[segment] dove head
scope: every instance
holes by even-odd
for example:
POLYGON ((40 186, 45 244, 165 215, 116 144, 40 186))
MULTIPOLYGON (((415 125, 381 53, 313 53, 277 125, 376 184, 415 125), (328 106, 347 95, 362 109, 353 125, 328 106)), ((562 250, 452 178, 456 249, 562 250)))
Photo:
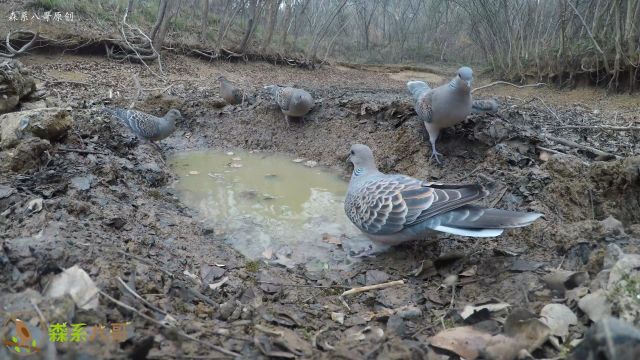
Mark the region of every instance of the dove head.
POLYGON ((354 170, 353 172, 354 176, 358 176, 363 175, 369 173, 377 172, 377 170, 372 150, 368 146, 361 144, 354 144, 351 148, 347 161, 351 162, 354 166, 354 170))
POLYGON ((473 72, 471 68, 467 67, 462 67, 458 69, 456 78, 454 79, 455 87, 461 89, 469 91, 471 88, 471 83, 473 79, 473 72))
POLYGON ((226 81, 227 80, 224 76, 220 75, 219 75, 216 80, 222 82, 222 81, 226 81))
POLYGON ((165 116, 165 119, 175 122, 177 120, 182 118, 181 113, 176 109, 170 109, 165 116))

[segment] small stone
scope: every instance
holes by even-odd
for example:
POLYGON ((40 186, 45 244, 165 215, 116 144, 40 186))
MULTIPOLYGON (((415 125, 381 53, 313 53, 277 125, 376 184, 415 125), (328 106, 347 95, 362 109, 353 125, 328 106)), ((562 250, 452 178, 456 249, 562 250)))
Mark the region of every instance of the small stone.
POLYGON ((340 312, 331 312, 331 319, 336 322, 342 325, 343 323, 344 325, 345 315, 345 314, 340 312))
POLYGON ((93 177, 94 176, 90 175, 89 176, 85 176, 73 177, 71 180, 71 184, 75 189, 83 191, 88 190, 90 189, 93 178, 93 177))

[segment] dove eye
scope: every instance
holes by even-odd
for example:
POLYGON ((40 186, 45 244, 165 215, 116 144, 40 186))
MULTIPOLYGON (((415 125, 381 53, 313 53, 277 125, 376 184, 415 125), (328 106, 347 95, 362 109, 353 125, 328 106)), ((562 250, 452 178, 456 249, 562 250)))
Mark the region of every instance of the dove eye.
POLYGON ((354 155, 355 154, 353 150, 351 150, 350 154, 351 152, 351 155, 354 155))

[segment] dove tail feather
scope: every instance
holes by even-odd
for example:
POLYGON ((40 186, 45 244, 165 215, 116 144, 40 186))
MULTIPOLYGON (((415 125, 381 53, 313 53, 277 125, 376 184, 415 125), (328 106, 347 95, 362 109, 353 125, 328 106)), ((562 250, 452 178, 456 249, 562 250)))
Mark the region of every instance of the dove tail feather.
POLYGON ((427 92, 430 88, 425 82, 421 81, 410 81, 408 82, 407 83, 407 87, 409 91, 412 95, 416 101, 423 93, 427 92))
POLYGON ((458 228, 440 225, 433 228, 434 230, 451 234, 456 235, 474 237, 497 237, 503 233, 504 229, 470 229, 458 228))
POLYGON ((472 113, 493 113, 497 112, 498 108, 498 103, 493 100, 474 100, 472 103, 472 113))
POLYGON ((126 109, 118 108, 111 108, 103 107, 103 111, 104 111, 118 118, 121 122, 130 127, 131 126, 129 122, 127 111, 126 109))
POLYGON ((440 225, 468 230, 479 229, 502 229, 528 226, 543 215, 539 213, 529 213, 489 208, 490 209, 470 205, 466 205, 456 209, 440 215, 440 225))

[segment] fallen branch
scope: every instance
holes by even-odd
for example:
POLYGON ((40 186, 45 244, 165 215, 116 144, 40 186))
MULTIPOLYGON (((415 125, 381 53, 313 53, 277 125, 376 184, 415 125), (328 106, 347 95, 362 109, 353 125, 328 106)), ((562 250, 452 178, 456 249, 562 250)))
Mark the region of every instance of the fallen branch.
POLYGON ((600 130, 623 131, 640 131, 640 127, 626 126, 628 127, 618 126, 608 126, 604 125, 600 126, 580 125, 565 125, 563 126, 554 126, 553 129, 591 129, 600 130))
POLYGON ((566 153, 559 151, 544 147, 540 146, 536 146, 536 150, 537 149, 541 151, 550 152, 548 153, 558 154, 567 155, 566 153))
POLYGON ((302 284, 287 284, 279 283, 264 281, 258 281, 258 283, 263 284, 268 284, 277 286, 290 287, 300 287, 321 288, 336 288, 349 289, 349 287, 338 285, 324 285, 302 284))
POLYGON ((70 148, 59 148, 55 150, 57 151, 64 152, 71 152, 85 154, 93 154, 106 155, 110 155, 107 153, 91 150, 78 149, 70 148))
POLYGON ((340 297, 344 297, 344 296, 356 294, 372 290, 384 289, 385 288, 392 287, 398 285, 402 285, 406 282, 403 280, 396 280, 396 281, 366 286, 361 287, 353 288, 344 292, 340 295, 340 297))
POLYGON ((473 89, 472 89, 471 93, 472 93, 479 90, 494 86, 499 84, 503 84, 512 86, 518 88, 537 87, 546 86, 546 84, 544 83, 540 83, 524 85, 517 85, 509 82, 503 81, 498 81, 473 89))
POLYGON ((164 315, 169 315, 167 312, 152 304, 145 299, 140 296, 136 291, 132 289, 118 276, 117 279, 125 289, 126 290, 137 299, 141 301, 143 304, 160 313, 164 315))
POLYGON ((48 85, 62 83, 67 83, 71 84, 88 86, 90 85, 92 85, 86 82, 69 80, 56 80, 52 81, 46 80, 45 83, 45 85, 50 84, 48 85))
POLYGON ((577 148, 588 151, 599 156, 613 157, 617 159, 621 159, 623 157, 603 151, 586 145, 579 144, 573 141, 549 135, 544 135, 545 139, 567 146, 577 148))
POLYGON ((123 303, 107 294, 103 290, 98 290, 99 293, 106 298, 117 305, 126 309, 136 314, 146 320, 164 328, 174 330, 176 334, 187 339, 194 341, 200 344, 222 353, 231 356, 236 357, 240 357, 240 354, 234 352, 223 348, 219 346, 205 342, 185 333, 184 332, 166 324, 152 318, 142 313, 135 308, 123 303))

